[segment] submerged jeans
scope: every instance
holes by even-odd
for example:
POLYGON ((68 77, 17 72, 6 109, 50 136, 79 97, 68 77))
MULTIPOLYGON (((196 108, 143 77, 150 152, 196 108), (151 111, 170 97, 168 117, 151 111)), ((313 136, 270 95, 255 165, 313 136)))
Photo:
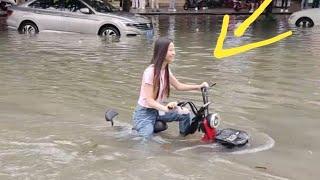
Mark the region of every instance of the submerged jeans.
POLYGON ((139 135, 145 138, 149 138, 152 136, 154 129, 154 125, 156 121, 157 120, 161 120, 167 122, 178 121, 179 123, 179 129, 181 134, 184 134, 189 126, 190 126, 190 114, 180 114, 176 111, 172 110, 160 116, 158 112, 158 110, 152 108, 148 108, 138 105, 137 106, 133 114, 133 121, 134 127, 138 132, 139 135))

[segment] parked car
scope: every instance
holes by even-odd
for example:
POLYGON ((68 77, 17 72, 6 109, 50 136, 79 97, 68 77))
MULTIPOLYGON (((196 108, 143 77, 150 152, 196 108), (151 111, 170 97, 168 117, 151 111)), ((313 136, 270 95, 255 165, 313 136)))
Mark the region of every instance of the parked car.
POLYGON ((102 36, 108 36, 115 37, 145 34, 153 34, 153 27, 151 22, 147 17, 127 12, 122 12, 110 4, 101 0, 32 0, 17 6, 11 8, 12 13, 7 20, 7 25, 12 28, 17 29, 20 33, 33 34, 43 31, 57 31, 70 32, 94 34, 102 36))
POLYGON ((8 12, 8 7, 12 7, 10 6, 16 5, 15 1, 11 0, 0 0, 0 17, 3 16, 7 16, 8 12))
POLYGON ((311 8, 313 9, 308 9, 295 12, 289 17, 289 23, 298 27, 312 27, 315 25, 320 25, 320 8, 311 8))

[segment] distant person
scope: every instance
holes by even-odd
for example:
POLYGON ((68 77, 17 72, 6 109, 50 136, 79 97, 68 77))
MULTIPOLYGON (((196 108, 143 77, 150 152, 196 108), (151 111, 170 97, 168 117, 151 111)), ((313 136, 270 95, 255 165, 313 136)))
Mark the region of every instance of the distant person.
POLYGON ((250 3, 250 8, 249 13, 253 13, 258 4, 258 0, 251 0, 249 1, 250 3))
POLYGON ((126 12, 130 12, 130 8, 131 4, 130 6, 131 1, 129 0, 120 0, 121 4, 120 2, 120 7, 122 7, 122 10, 126 12))
POLYGON ((268 20, 275 20, 275 18, 274 18, 272 13, 273 9, 273 0, 272 0, 268 6, 266 7, 265 12, 265 18, 268 20))
POLYGON ((139 100, 133 115, 133 123, 134 129, 138 131, 138 134, 147 140, 147 139, 151 138, 154 132, 154 126, 157 121, 169 122, 178 121, 180 134, 184 136, 187 135, 187 131, 191 123, 190 113, 187 108, 178 107, 176 102, 170 102, 164 105, 164 101, 170 96, 170 86, 173 86, 177 90, 184 91, 195 90, 199 90, 203 87, 208 87, 208 83, 204 82, 198 85, 191 85, 182 83, 176 79, 176 78, 170 70, 169 65, 174 62, 175 54, 175 48, 173 42, 167 38, 159 38, 155 43, 153 55, 150 65, 144 70, 141 83, 139 100))
POLYGON ((6 11, 7 9, 5 5, 6 5, 5 2, 0 1, 0 10, 6 11))
POLYGON ((139 9, 140 9, 144 10, 146 5, 146 0, 139 0, 139 9))
POLYGON ((170 0, 169 5, 169 9, 167 10, 171 11, 176 12, 176 8, 175 7, 176 0, 170 0))
POLYGON ((282 0, 281 5, 280 13, 281 12, 288 12, 288 0, 282 0))
POLYGON ((132 0, 132 7, 133 9, 137 9, 139 6, 139 0, 132 0))
POLYGON ((312 8, 319 8, 319 2, 320 0, 314 0, 312 6, 312 8))
POLYGON ((159 9, 159 0, 151 0, 151 8, 153 12, 157 11, 157 12, 161 11, 159 9))
POLYGON ((302 0, 301 3, 301 10, 305 9, 307 5, 307 1, 309 0, 302 0))

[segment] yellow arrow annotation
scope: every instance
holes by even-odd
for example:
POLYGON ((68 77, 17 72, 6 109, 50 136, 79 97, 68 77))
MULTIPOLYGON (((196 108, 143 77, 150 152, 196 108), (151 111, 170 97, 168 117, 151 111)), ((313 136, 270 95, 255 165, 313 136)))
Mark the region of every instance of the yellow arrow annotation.
MULTIPOLYGON (((283 39, 291 35, 292 35, 292 31, 288 31, 272 38, 271 38, 261 41, 241 46, 228 49, 223 49, 224 40, 225 40, 229 23, 229 15, 225 15, 223 19, 223 22, 221 30, 217 43, 216 47, 214 51, 214 56, 217 58, 223 58, 231 56, 245 52, 250 50, 256 48, 268 45, 274 43, 283 39)), ((243 22, 234 32, 235 36, 240 37, 243 35, 246 30, 257 18, 264 10, 270 3, 273 0, 265 0, 256 11, 243 22)))

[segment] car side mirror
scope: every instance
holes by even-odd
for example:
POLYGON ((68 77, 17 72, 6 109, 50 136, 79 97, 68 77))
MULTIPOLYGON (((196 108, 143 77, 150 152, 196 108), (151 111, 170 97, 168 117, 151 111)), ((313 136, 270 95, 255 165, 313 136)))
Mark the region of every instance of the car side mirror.
POLYGON ((79 11, 84 14, 90 14, 90 10, 87 8, 81 8, 79 11))

